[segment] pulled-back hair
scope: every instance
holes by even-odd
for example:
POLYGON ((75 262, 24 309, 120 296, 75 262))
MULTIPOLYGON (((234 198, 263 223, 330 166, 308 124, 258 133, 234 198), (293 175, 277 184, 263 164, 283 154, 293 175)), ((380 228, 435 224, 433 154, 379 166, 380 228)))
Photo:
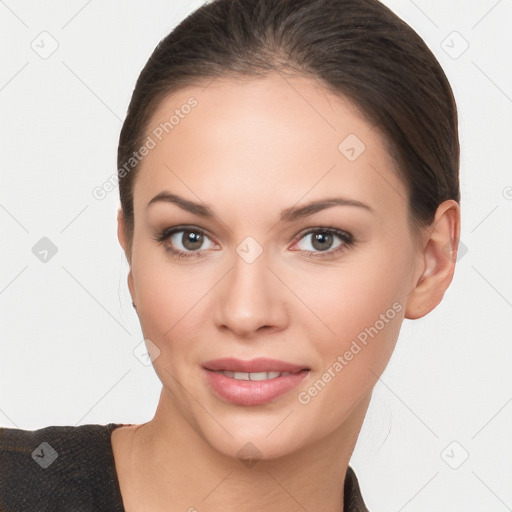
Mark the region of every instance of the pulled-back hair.
POLYGON ((459 147, 456 105, 450 85, 439 63, 419 35, 388 8, 376 0, 214 0, 203 5, 188 16, 158 44, 138 78, 120 135, 118 154, 118 174, 121 205, 124 214, 127 240, 131 253, 134 225, 133 190, 139 164, 126 173, 126 163, 144 141, 150 120, 162 100, 168 95, 186 87, 206 83, 216 78, 263 78, 272 71, 308 77, 320 82, 328 90, 352 101, 367 119, 376 125, 382 134, 408 192, 409 219, 415 232, 432 223, 438 205, 448 198, 460 202, 459 179, 459 147))

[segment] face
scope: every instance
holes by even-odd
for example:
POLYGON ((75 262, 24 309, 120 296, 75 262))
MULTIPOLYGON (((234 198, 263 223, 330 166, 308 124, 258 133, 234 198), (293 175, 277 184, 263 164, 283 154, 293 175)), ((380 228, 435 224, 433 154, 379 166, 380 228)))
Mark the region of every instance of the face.
POLYGON ((407 220, 407 191, 397 174, 383 138, 348 100, 335 96, 308 79, 272 75, 260 80, 214 82, 207 87, 189 87, 164 99, 146 132, 149 150, 142 161, 134 188, 134 233, 129 284, 145 338, 150 340, 154 368, 164 387, 165 409, 188 429, 220 453, 235 455, 246 442, 253 442, 264 458, 286 455, 342 431, 357 411, 367 407, 372 388, 391 356, 403 319, 409 294, 418 275, 420 259, 407 220))

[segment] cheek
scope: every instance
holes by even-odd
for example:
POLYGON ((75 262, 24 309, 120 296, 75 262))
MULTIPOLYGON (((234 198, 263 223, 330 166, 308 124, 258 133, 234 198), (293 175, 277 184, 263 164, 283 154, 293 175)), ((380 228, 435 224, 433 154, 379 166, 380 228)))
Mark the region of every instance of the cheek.
MULTIPOLYGON (((375 287, 352 293, 340 289, 335 308, 332 301, 325 303, 322 316, 323 321, 329 328, 329 332, 321 338, 316 338, 315 348, 321 361, 322 370, 344 376, 342 380, 346 378, 354 379, 357 388, 369 380, 374 380, 373 372, 379 375, 389 360, 397 340, 405 309, 404 305, 398 298, 399 294, 390 293, 388 288, 380 289, 375 287)), ((324 379, 329 382, 329 374, 324 379)))
POLYGON ((145 335, 152 336, 164 343, 169 344, 173 338, 179 337, 183 339, 193 335, 201 321, 197 316, 200 309, 200 304, 208 290, 203 283, 196 286, 189 277, 184 279, 182 274, 174 275, 169 272, 163 277, 145 275, 138 290, 138 295, 141 306, 137 308, 139 316, 145 335))
POLYGON ((208 316, 212 292, 223 270, 204 264, 178 264, 161 246, 140 243, 133 261, 132 269, 138 305, 137 310, 144 337, 149 339, 158 346, 163 357, 155 361, 155 364, 168 364, 171 359, 186 357, 193 360, 195 347, 194 341, 198 338, 198 333, 208 316))
POLYGON ((323 329, 326 334, 315 339, 315 348, 319 362, 317 371, 299 399, 300 404, 310 407, 309 411, 324 415, 326 427, 341 422, 355 405, 370 392, 389 361, 397 340, 405 311, 404 291, 407 287, 408 276, 404 274, 409 256, 405 251, 393 251, 383 246, 379 248, 376 243, 374 249, 354 257, 345 265, 330 274, 323 289, 313 285, 313 281, 309 282, 309 290, 316 290, 310 299, 322 321, 329 329, 323 329))
POLYGON ((171 256, 167 255, 164 249, 156 244, 152 245, 140 242, 133 257, 132 270, 138 306, 137 311, 145 337, 162 340, 184 325, 180 319, 186 318, 186 313, 200 298, 201 291, 195 282, 191 282, 190 277, 185 270, 179 268, 170 261, 171 256))
POLYGON ((333 339, 338 340, 336 347, 342 348, 345 343, 355 338, 366 329, 377 323, 378 327, 382 326, 381 317, 384 316, 385 326, 383 336, 395 334, 397 329, 387 328, 397 322, 391 322, 405 308, 404 299, 409 280, 408 273, 403 269, 408 267, 410 257, 405 251, 393 251, 374 243, 374 247, 351 255, 341 265, 334 269, 320 269, 305 280, 302 292, 326 328, 323 329, 327 336, 331 335, 333 339))
POLYGON ((403 318, 403 306, 398 302, 392 303, 376 300, 370 303, 363 300, 358 303, 352 301, 349 312, 339 312, 334 325, 336 335, 324 340, 316 345, 317 354, 320 362, 318 369, 298 395, 297 399, 305 415, 305 421, 320 427, 319 435, 326 435, 349 418, 353 410, 370 397, 372 389, 385 368, 393 352, 403 318))

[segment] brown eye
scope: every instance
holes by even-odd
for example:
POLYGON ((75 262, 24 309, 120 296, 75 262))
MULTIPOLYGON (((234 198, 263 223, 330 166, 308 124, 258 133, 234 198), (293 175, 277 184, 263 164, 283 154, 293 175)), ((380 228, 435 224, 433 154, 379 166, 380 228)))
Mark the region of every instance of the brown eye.
POLYGON ((328 256, 343 250, 353 245, 354 241, 352 235, 334 228, 318 228, 313 230, 310 230, 302 236, 297 244, 300 250, 309 255, 314 256, 328 256))
POLYGON ((195 250, 199 249, 203 243, 204 236, 195 231, 191 230, 186 230, 182 231, 183 235, 181 237, 181 242, 184 248, 188 250, 195 250))
POLYGON ((193 256, 199 257, 203 256, 203 252, 207 249, 213 248, 214 244, 202 229, 191 227, 181 226, 167 229, 157 234, 154 238, 158 243, 163 245, 165 250, 173 255, 181 258, 185 258, 193 256), (206 240, 210 242, 210 245, 205 244, 206 240))
POLYGON ((316 249, 322 251, 330 248, 332 244, 333 240, 333 234, 327 233, 319 232, 321 233, 314 234, 312 238, 312 246, 316 249))

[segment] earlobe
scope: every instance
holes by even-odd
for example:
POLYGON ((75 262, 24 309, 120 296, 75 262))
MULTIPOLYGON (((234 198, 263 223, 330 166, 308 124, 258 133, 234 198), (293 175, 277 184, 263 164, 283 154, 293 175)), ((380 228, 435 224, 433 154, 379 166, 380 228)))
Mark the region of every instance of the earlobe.
POLYGON ((460 211, 459 204, 453 200, 446 200, 438 207, 435 218, 429 230, 429 236, 425 244, 420 262, 421 264, 420 275, 408 297, 406 309, 405 318, 414 319, 423 317, 435 308, 441 301, 452 280, 455 269, 456 258, 460 234, 460 211))

